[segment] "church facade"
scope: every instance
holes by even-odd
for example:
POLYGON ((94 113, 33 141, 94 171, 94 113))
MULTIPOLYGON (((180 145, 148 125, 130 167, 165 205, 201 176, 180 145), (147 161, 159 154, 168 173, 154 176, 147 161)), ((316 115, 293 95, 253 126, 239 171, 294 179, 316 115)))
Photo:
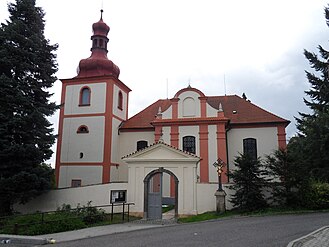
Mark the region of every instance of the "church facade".
POLYGON ((286 147, 286 138, 285 129, 289 121, 275 115, 236 95, 208 96, 196 88, 189 87, 181 89, 170 99, 160 99, 130 118, 128 116, 130 88, 119 80, 120 69, 107 56, 108 33, 110 29, 101 19, 93 25, 91 56, 80 61, 77 77, 63 80, 56 162, 56 182, 58 188, 93 186, 98 184, 127 183, 126 189, 116 191, 109 196, 109 201, 113 202, 117 199, 136 203, 133 212, 142 213, 151 212, 152 196, 160 192, 160 204, 175 204, 177 214, 194 214, 211 210, 215 199, 214 194, 218 185, 218 174, 215 165, 219 163, 223 164, 221 179, 224 190, 227 190, 227 185, 232 182, 227 175, 227 171, 234 169, 234 158, 241 153, 248 153, 256 157, 264 157, 277 149, 286 147))

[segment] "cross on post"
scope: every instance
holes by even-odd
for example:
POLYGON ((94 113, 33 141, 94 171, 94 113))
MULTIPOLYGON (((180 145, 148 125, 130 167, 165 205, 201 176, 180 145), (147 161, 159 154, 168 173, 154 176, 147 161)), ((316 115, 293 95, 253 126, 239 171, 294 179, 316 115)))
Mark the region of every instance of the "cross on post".
POLYGON ((223 171, 224 166, 226 166, 225 162, 219 158, 213 163, 213 166, 217 169, 218 179, 218 191, 222 191, 223 190, 222 185, 221 179, 221 175, 223 171))

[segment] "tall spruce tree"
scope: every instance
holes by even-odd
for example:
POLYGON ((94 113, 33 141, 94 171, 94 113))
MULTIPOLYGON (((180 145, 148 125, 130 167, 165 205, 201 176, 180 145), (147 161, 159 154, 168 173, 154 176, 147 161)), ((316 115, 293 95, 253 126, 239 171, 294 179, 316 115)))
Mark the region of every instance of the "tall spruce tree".
POLYGON ((54 102, 49 102, 50 94, 48 90, 56 80, 54 74, 57 70, 56 56, 54 53, 57 49, 57 45, 50 45, 49 40, 45 39, 44 32, 45 23, 43 10, 35 5, 35 0, 17 0, 16 3, 8 3, 9 20, 1 24, 0 33, 0 214, 8 214, 11 210, 13 203, 19 202, 24 203, 41 192, 50 188, 51 182, 52 168, 42 163, 51 157, 51 147, 55 140, 52 127, 47 117, 53 115, 57 108, 54 102))
MULTIPOLYGON (((298 153, 301 163, 307 166, 309 174, 314 178, 324 181, 329 181, 329 67, 329 52, 320 45, 319 44, 318 49, 319 54, 313 53, 306 50, 305 49, 304 54, 314 72, 306 71, 306 76, 311 86, 310 90, 304 91, 310 100, 304 99, 305 104, 311 109, 311 114, 300 113, 300 118, 297 118, 297 127, 299 131, 298 139, 295 146, 299 147, 298 153)), ((329 10, 327 6, 325 9, 325 15, 328 27, 329 25, 329 10)))
POLYGON ((230 175, 233 180, 233 185, 229 187, 235 190, 235 193, 232 197, 231 202, 235 208, 241 211, 253 211, 261 209, 266 207, 267 203, 264 196, 263 191, 266 186, 267 182, 263 175, 266 175, 259 158, 254 159, 247 154, 242 154, 236 157, 235 161, 235 165, 237 169, 230 173, 230 175))

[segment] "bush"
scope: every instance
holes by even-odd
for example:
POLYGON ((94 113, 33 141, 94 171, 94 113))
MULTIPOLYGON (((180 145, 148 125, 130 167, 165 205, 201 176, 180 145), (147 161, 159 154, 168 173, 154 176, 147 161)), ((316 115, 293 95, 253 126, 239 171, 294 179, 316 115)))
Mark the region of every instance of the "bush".
POLYGON ((311 181, 306 196, 307 203, 307 207, 313 209, 329 209, 329 183, 317 181, 311 181))

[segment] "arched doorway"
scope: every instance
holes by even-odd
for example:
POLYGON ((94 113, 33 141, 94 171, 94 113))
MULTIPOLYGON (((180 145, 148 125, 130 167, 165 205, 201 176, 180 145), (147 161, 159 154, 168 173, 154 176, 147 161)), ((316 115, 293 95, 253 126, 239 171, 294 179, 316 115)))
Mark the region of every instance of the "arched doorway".
POLYGON ((162 219, 162 207, 163 203, 168 204, 174 204, 175 218, 179 217, 178 216, 178 183, 179 183, 178 179, 174 173, 162 167, 152 171, 145 177, 144 182, 144 218, 149 219, 162 219), (169 181, 175 183, 171 186, 170 193, 173 197, 172 200, 163 196, 164 174, 166 174, 170 177, 169 181))

